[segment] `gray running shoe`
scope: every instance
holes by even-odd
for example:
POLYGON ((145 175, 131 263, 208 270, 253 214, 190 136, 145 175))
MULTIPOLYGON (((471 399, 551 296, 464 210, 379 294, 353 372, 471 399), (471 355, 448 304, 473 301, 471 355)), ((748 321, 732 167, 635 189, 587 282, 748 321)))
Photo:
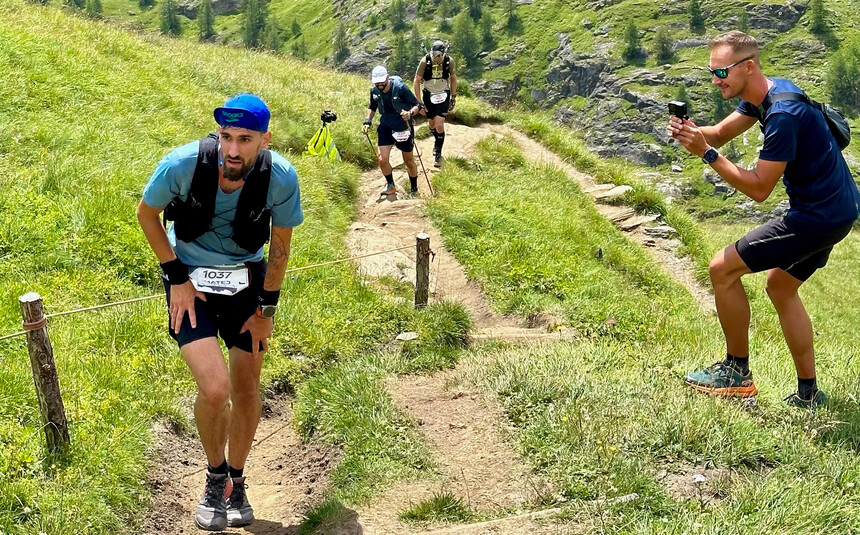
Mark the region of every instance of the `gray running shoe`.
POLYGON ((254 520, 253 508, 249 504, 245 490, 247 486, 245 482, 245 477, 232 479, 233 487, 232 491, 227 501, 227 525, 231 527, 238 527, 250 525, 254 520))
POLYGON ((226 488, 229 481, 228 474, 214 474, 207 471, 205 491, 199 502, 196 510, 195 521, 196 525, 201 529, 211 531, 220 531, 227 527, 227 514, 226 503, 224 497, 226 488))
POLYGON ((439 153, 435 155, 434 163, 434 167, 441 167, 443 159, 441 153, 439 153))

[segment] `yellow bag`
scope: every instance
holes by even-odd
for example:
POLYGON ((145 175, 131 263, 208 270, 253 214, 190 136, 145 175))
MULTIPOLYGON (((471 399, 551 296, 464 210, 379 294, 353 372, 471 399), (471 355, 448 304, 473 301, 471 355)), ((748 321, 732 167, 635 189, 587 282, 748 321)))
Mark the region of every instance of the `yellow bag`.
POLYGON ((341 158, 327 126, 323 124, 309 141, 306 150, 302 153, 305 155, 311 155, 315 156, 326 157, 332 160, 340 160, 341 158))

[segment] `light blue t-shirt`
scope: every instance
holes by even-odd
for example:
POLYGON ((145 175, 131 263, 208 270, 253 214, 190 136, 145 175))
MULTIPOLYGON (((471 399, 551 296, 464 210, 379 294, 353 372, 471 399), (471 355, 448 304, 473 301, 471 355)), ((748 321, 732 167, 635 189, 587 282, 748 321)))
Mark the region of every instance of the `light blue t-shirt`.
MULTIPOLYGON (((215 210, 209 230, 192 242, 177 241, 173 223, 169 227, 167 233, 170 242, 180 260, 188 266, 210 266, 233 265, 251 261, 257 261, 263 259, 263 249, 252 253, 240 247, 232 240, 233 222, 242 188, 232 193, 225 193, 219 188, 216 195, 215 210)), ((143 192, 143 201, 154 209, 164 209, 176 196, 184 201, 190 189, 197 160, 199 141, 193 141, 174 150, 160 161, 143 192)), ((273 227, 294 227, 302 223, 304 218, 301 206, 297 173, 291 164, 279 154, 271 151, 272 160, 271 175, 266 206, 271 211, 273 227)))

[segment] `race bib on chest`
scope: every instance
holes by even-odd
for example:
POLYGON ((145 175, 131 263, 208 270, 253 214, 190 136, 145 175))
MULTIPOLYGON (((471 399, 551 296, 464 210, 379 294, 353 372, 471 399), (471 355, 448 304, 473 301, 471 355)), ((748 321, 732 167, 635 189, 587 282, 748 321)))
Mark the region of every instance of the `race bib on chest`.
POLYGON ((249 272, 247 266, 242 265, 238 266, 202 267, 195 268, 190 272, 189 277, 194 287, 199 291, 205 293, 210 293, 222 295, 235 295, 249 286, 249 272))
POLYGON ((410 138, 411 134, 409 130, 399 131, 392 132, 393 138, 398 142, 405 142, 410 138))
POLYGON ((447 93, 445 92, 440 92, 442 93, 437 93, 431 94, 430 99, 431 103, 436 104, 440 104, 446 101, 448 97, 447 93))

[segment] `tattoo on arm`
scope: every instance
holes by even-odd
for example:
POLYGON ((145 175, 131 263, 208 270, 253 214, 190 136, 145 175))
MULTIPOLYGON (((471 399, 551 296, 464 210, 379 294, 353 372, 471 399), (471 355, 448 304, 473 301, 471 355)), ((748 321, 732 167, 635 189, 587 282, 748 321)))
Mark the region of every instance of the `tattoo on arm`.
POLYGON ((280 289, 283 281, 290 252, 290 245, 292 232, 292 228, 273 227, 271 237, 271 242, 269 250, 268 264, 264 284, 265 290, 275 290, 280 289))

